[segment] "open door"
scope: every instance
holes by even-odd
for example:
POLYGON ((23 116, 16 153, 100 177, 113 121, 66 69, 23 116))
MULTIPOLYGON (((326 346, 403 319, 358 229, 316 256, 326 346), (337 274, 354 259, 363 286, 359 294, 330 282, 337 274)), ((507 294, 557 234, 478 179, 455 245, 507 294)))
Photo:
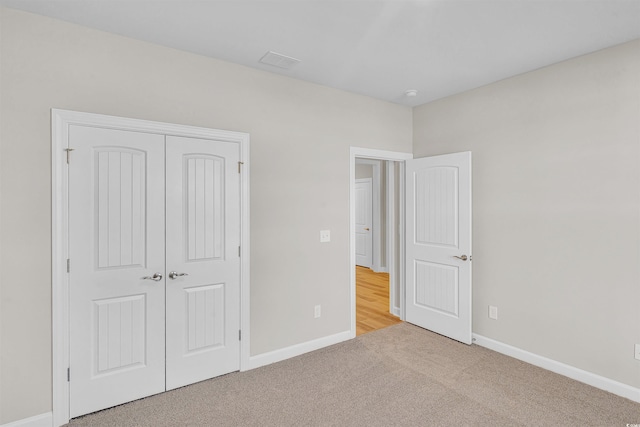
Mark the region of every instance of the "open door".
POLYGON ((472 317, 471 220, 472 197, 471 190, 471 152, 464 152, 406 161, 406 321, 467 344, 471 344, 472 336, 471 321, 472 317))

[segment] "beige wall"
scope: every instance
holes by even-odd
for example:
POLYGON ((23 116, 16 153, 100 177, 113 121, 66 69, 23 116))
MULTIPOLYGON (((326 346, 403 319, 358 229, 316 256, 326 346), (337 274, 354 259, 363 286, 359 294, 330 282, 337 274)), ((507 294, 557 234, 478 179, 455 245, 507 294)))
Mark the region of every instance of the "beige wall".
MULTIPOLYGON (((4 383, 3 370, 3 355, 2 334, 4 322, 3 321, 3 303, 4 299, 2 290, 1 279, 0 280, 0 425, 3 421, 3 408, 4 394, 2 384, 4 383)), ((2 108, 3 102, 2 89, 3 85, 2 70, 3 69, 2 62, 3 58, 2 47, 3 42, 2 27, 1 25, 3 20, 4 8, 0 7, 0 166, 3 164, 2 159, 2 130, 3 126, 2 117, 2 108)), ((1 238, 2 213, 4 202, 3 204, 2 191, 2 174, 0 170, 0 236, 1 238)), ((2 243, 0 239, 0 269, 5 265, 2 262, 2 243)))
POLYGON ((414 109, 414 153, 416 157, 471 150, 473 154, 473 183, 474 269, 473 328, 475 333, 640 388, 640 362, 634 359, 634 344, 640 342, 640 40, 629 43, 564 62, 445 99, 414 109), (499 321, 488 319, 487 308, 490 304, 499 307, 499 321))
POLYGON ((373 178, 373 165, 357 164, 355 166, 355 179, 373 178))
POLYGON ((350 322, 349 291, 349 145, 404 152, 411 151, 412 117, 410 108, 113 35, 9 9, 1 9, 1 71, 0 150, 2 194, 0 216, 0 304, 1 380, 0 424, 51 411, 50 176, 50 108, 57 108, 240 131, 251 133, 251 355, 255 355, 349 330, 350 322), (331 244, 319 244, 320 229, 331 229, 331 244), (314 320, 313 307, 322 304, 322 317, 314 320))

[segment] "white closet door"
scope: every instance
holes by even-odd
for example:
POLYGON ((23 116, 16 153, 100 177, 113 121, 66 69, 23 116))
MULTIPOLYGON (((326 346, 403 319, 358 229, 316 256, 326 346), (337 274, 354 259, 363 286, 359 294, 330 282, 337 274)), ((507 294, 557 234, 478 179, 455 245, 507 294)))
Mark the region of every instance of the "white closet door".
POLYGON ((168 390, 230 372, 239 370, 240 264, 239 254, 240 236, 240 211, 238 162, 240 148, 234 143, 167 136, 166 143, 167 258, 166 263, 167 336, 166 369, 168 390))
POLYGON ((164 136, 79 126, 69 128, 69 143, 74 149, 69 167, 69 219, 70 367, 70 416, 74 417, 164 391, 165 350, 164 231, 164 136), (157 280, 143 279, 158 273, 157 280))

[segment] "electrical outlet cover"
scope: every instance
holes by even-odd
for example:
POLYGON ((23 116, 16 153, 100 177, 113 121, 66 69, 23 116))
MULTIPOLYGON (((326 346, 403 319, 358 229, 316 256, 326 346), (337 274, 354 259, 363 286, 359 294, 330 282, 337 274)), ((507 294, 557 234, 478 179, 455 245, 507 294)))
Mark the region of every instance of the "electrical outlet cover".
POLYGON ((489 306, 489 318, 496 320, 498 319, 498 308, 495 306, 489 306))

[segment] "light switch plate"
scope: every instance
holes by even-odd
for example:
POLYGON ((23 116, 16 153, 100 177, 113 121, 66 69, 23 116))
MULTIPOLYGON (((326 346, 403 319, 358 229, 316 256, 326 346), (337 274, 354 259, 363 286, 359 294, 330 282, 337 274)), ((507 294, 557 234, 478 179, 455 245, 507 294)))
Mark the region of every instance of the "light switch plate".
POLYGON ((320 241, 321 243, 330 242, 330 230, 321 230, 320 233, 320 241))

